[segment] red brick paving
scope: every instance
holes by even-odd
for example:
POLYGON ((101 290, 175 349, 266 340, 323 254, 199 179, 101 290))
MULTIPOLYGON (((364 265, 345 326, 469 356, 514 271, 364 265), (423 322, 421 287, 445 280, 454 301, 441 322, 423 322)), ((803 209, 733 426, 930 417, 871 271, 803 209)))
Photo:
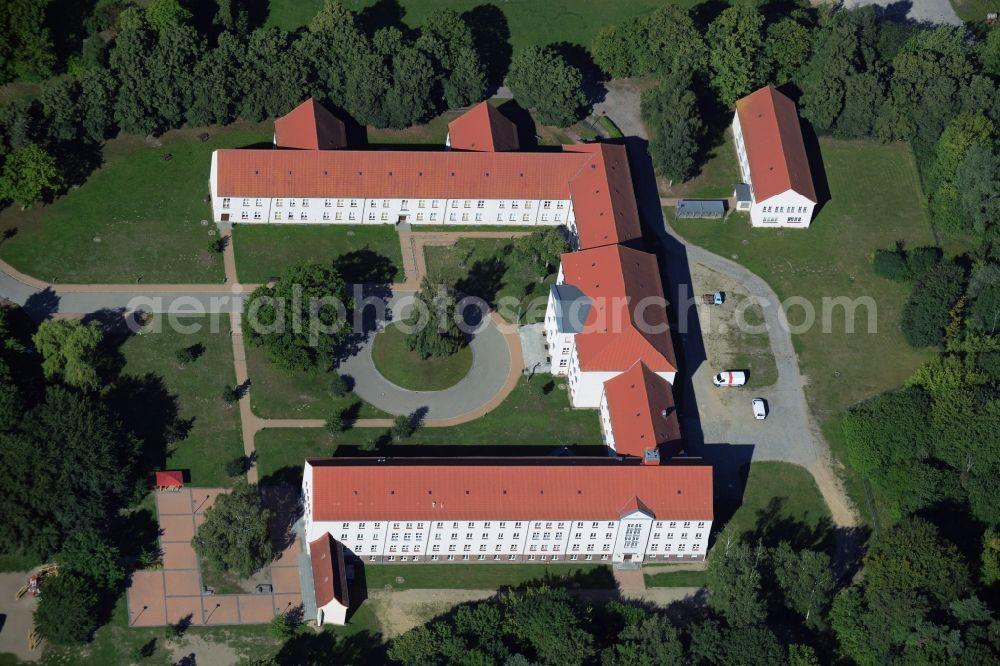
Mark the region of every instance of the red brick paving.
POLYGON ((225 489, 185 488, 178 492, 156 493, 160 530, 160 546, 163 553, 163 569, 134 572, 127 595, 131 626, 159 626, 187 621, 194 625, 213 625, 256 624, 269 622, 275 614, 289 610, 302 604, 297 558, 302 549, 296 540, 278 556, 270 568, 273 594, 231 594, 201 595, 201 582, 196 555, 190 542, 195 530, 204 520, 204 513, 225 489))

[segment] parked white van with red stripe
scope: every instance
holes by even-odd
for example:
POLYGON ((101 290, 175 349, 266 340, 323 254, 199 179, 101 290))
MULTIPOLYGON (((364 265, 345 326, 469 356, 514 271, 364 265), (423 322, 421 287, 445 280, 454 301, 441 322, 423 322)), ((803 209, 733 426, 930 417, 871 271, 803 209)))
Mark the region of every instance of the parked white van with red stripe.
POLYGON ((728 370, 717 374, 713 379, 713 383, 717 386, 742 386, 746 384, 747 378, 747 374, 745 371, 737 370, 728 370))

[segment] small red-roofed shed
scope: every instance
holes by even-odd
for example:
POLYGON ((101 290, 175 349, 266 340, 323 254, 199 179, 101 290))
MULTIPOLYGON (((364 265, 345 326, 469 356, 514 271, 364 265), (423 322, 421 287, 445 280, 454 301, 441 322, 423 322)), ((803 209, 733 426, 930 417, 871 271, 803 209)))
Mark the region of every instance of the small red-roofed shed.
POLYGON ((183 472, 179 470, 166 470, 155 472, 155 482, 156 488, 160 491, 177 491, 183 488, 183 472))

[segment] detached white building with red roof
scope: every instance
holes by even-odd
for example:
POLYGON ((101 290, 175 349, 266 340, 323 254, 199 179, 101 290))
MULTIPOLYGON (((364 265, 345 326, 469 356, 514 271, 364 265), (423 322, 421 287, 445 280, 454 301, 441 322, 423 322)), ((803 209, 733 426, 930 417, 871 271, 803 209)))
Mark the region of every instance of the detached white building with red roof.
POLYGON ((327 534, 364 563, 486 561, 494 562, 704 560, 713 518, 712 467, 705 465, 641 465, 637 459, 620 460, 610 457, 487 458, 445 459, 419 458, 307 458, 303 476, 305 538, 311 543, 327 534))
POLYGON ((741 175, 749 190, 749 199, 744 199, 737 188, 737 210, 749 210, 752 226, 761 227, 808 228, 818 202, 794 102, 772 86, 768 85, 737 101, 732 129, 741 175))

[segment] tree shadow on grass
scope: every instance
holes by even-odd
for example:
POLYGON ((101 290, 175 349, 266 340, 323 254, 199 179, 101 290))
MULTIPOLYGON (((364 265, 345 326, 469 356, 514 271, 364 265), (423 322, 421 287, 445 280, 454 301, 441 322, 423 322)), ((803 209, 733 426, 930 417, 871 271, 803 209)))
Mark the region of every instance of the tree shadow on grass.
POLYGON ((350 284, 374 283, 381 284, 389 284, 395 279, 398 273, 398 267, 387 257, 367 247, 345 253, 336 258, 333 263, 346 282, 350 284))
POLYGON ((507 19, 502 10, 496 4, 486 3, 472 8, 461 15, 472 31, 474 45, 485 67, 488 84, 487 97, 492 96, 501 84, 508 70, 512 56, 512 48, 510 44, 510 31, 507 19))
POLYGON ((833 545, 833 525, 830 517, 822 516, 813 527, 800 520, 786 515, 788 500, 784 497, 772 497, 766 507, 757 511, 754 527, 743 535, 745 539, 751 542, 759 542, 768 547, 774 547, 783 542, 787 542, 796 550, 810 549, 831 552, 833 545))
POLYGON ((476 260, 469 269, 468 274, 456 282, 455 289, 463 295, 473 296, 483 300, 492 308, 495 307, 496 296, 504 285, 504 276, 508 266, 500 257, 493 257, 476 260))
POLYGON ((300 633, 284 644, 274 660, 281 666, 299 666, 303 664, 345 664, 368 665, 383 664, 387 662, 386 651, 388 647, 379 634, 372 634, 366 631, 340 638, 328 630, 317 633, 300 633))

